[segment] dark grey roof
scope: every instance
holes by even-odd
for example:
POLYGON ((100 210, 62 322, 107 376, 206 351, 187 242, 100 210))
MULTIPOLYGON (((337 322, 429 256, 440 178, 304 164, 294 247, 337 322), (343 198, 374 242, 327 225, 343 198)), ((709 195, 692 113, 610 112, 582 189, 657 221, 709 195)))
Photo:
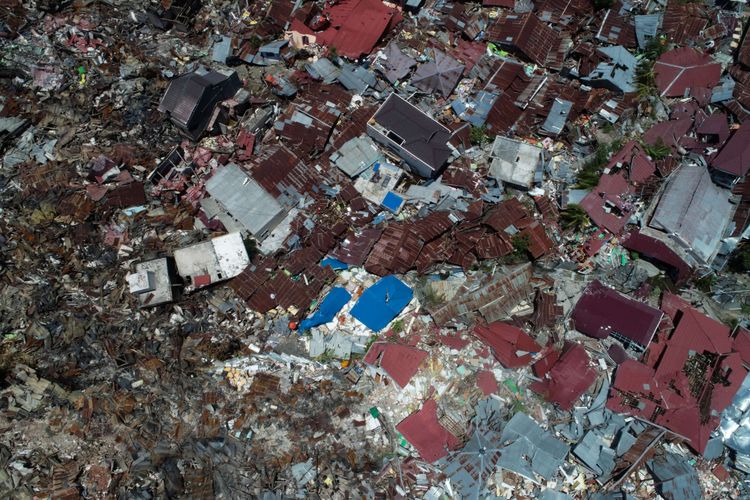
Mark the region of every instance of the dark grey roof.
POLYGON ((572 107, 572 102, 556 98, 544 123, 542 126, 542 130, 548 133, 556 136, 561 132, 564 127, 572 107))
POLYGON ((644 49, 646 46, 650 38, 655 38, 662 22, 662 13, 654 13, 656 14, 638 15, 634 16, 636 37, 639 48, 644 49))
POLYGON ((441 51, 435 49, 433 59, 421 65, 412 77, 411 83, 421 90, 428 92, 436 92, 440 94, 444 97, 449 97, 453 90, 462 76, 465 66, 441 51))
POLYGON ((405 77, 416 64, 416 60, 404 54, 395 41, 391 41, 383 51, 385 57, 379 60, 381 70, 388 81, 393 83, 405 77))
POLYGON ((209 119, 214 106, 219 102, 232 96, 240 89, 242 85, 235 71, 228 74, 210 70, 201 67, 194 71, 180 76, 171 81, 169 86, 159 105, 158 110, 169 114, 171 120, 179 127, 183 129, 196 139, 202 132, 209 119), (191 133, 196 129, 196 134, 191 133))
POLYGON ((699 478, 694 468, 684 459, 676 455, 667 452, 665 455, 652 460, 647 463, 648 467, 655 479, 656 489, 662 496, 668 500, 699 500, 703 497, 699 478))
POLYGON ((654 228, 678 237, 691 248, 690 254, 704 263, 710 263, 716 252, 735 208, 730 201, 730 191, 717 186, 712 182, 709 171, 702 165, 685 165, 673 174, 655 210, 649 225, 654 228))
POLYGON ((434 170, 438 170, 451 154, 451 150, 447 144, 451 134, 448 129, 422 112, 395 93, 390 95, 373 117, 377 124, 399 136, 404 141, 400 146, 427 164, 434 170))

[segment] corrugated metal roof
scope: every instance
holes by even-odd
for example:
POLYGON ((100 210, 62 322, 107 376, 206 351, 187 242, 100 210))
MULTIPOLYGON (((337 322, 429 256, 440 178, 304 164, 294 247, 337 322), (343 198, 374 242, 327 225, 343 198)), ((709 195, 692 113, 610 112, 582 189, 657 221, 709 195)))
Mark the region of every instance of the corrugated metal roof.
POLYGON ((205 184, 206 191, 221 204, 223 208, 244 226, 249 233, 261 239, 269 231, 273 229, 283 218, 285 211, 277 201, 254 180, 248 176, 235 164, 229 164, 217 169, 215 173, 205 184))
POLYGON ((350 177, 356 177, 377 162, 382 161, 383 157, 376 145, 368 136, 364 135, 353 139, 345 143, 337 150, 331 154, 330 159, 336 166, 350 177))
POLYGON ((571 316, 574 322, 576 330, 595 338, 606 338, 615 333, 633 341, 644 348, 648 346, 659 325, 662 316, 662 312, 641 302, 636 301, 620 294, 614 290, 601 284, 598 280, 594 280, 586 289, 574 308, 571 316))
POLYGON ((537 16, 531 13, 520 15, 510 13, 500 16, 487 30, 487 38, 502 45, 515 48, 532 61, 541 66, 559 70, 560 68, 557 53, 560 49, 564 38, 560 33, 539 20, 537 16))
POLYGON ((568 116, 572 108, 572 102, 556 98, 544 123, 541 129, 555 136, 561 133, 567 121, 568 116))
POLYGON ((704 263, 709 263, 713 258, 733 214, 734 206, 729 202, 730 192, 717 186, 712 182, 710 174, 706 168, 698 165, 685 165, 673 174, 663 194, 649 223, 650 227, 664 231, 675 236, 685 243, 691 256, 704 263))
POLYGON ((426 92, 437 93, 447 98, 451 93, 462 76, 465 66, 443 52, 433 48, 431 60, 420 65, 412 77, 411 83, 420 89, 426 92))
POLYGON ((640 49, 644 49, 650 40, 656 37, 662 22, 663 13, 655 13, 653 14, 638 15, 634 16, 635 29, 638 46, 640 49))

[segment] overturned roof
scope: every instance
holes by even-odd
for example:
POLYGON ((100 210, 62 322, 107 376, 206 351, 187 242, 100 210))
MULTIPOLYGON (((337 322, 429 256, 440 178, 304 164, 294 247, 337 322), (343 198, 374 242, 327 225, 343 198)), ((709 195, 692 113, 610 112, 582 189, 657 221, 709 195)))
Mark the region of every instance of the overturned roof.
POLYGON ((394 39, 383 50, 383 57, 378 61, 382 72, 389 82, 394 83, 402 79, 407 76, 413 67, 417 64, 415 59, 404 54, 394 39))
POLYGON ((323 45, 335 47, 339 55, 355 59, 370 53, 382 36, 403 19, 398 9, 391 7, 379 0, 342 0, 335 3, 325 3, 324 13, 329 22, 328 26, 322 31, 316 32, 295 18, 291 24, 291 30, 307 35, 314 35, 316 43, 323 45))
POLYGON ((401 388, 405 387, 417 372, 421 363, 429 355, 426 351, 405 345, 383 342, 376 342, 371 346, 364 359, 365 363, 382 368, 401 388))
POLYGON ((447 98, 452 92, 462 75, 465 66, 443 52, 433 48, 433 58, 429 61, 419 66, 412 78, 411 81, 417 88, 430 93, 436 92, 447 98))
POLYGON ((540 351, 541 347, 527 334, 522 330, 509 324, 501 322, 494 322, 485 326, 477 325, 474 329, 474 334, 478 337, 491 348, 495 357, 501 364, 507 368, 515 368, 529 364, 532 360, 532 354, 540 351))
POLYGON ((204 131, 210 119, 214 107, 220 102, 233 96, 243 86, 235 72, 224 73, 200 67, 194 71, 180 76, 171 81, 169 86, 158 107, 159 112, 168 113, 171 120, 191 138, 196 141, 204 131))
POLYGON ((656 331, 662 316, 662 312, 641 302, 629 298, 602 284, 597 280, 593 280, 586 289, 573 310, 572 315, 576 330, 592 337, 602 339, 614 334, 624 337, 642 346, 647 347, 656 331))
POLYGON ((506 46, 514 47, 530 60, 544 67, 549 67, 553 69, 560 69, 559 58, 555 57, 560 50, 563 40, 561 34, 543 22, 533 13, 520 14, 511 13, 499 17, 495 23, 489 26, 487 32, 488 39, 506 46))
POLYGON ((530 388, 543 396, 548 400, 559 405, 564 410, 569 410, 575 401, 593 384, 597 374, 589 365, 590 358, 583 346, 576 343, 566 342, 561 353, 553 350, 533 365, 534 374, 543 380, 531 383, 530 388))
POLYGON ((625 93, 633 92, 636 90, 635 77, 635 73, 637 65, 637 60, 625 47, 619 46, 598 47, 598 51, 605 56, 608 60, 600 62, 594 70, 582 80, 588 82, 593 82, 606 81, 612 86, 625 93))

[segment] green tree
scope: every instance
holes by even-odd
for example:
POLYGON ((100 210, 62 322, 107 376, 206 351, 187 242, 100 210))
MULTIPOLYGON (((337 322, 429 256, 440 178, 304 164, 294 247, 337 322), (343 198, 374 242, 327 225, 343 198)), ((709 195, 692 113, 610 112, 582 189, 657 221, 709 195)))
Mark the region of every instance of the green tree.
POLYGON ((470 140, 471 144, 477 146, 481 146, 485 144, 489 141, 489 137, 485 126, 478 127, 472 126, 470 130, 470 140))
POLYGON ((739 273, 750 272, 750 243, 745 242, 736 249, 729 261, 728 266, 731 271, 739 273))
POLYGON ((667 157, 671 152, 671 148, 667 145, 666 145, 661 137, 659 137, 656 142, 656 144, 643 144, 644 151, 654 160, 660 160, 667 157))
POLYGON ((591 222, 585 210, 579 204, 570 204, 560 213, 560 219, 563 229, 579 231, 590 226, 591 222))
POLYGON ((636 69, 636 86, 638 97, 645 98, 656 94, 657 90, 655 81, 654 64, 654 60, 650 59, 643 59, 638 65, 636 69))

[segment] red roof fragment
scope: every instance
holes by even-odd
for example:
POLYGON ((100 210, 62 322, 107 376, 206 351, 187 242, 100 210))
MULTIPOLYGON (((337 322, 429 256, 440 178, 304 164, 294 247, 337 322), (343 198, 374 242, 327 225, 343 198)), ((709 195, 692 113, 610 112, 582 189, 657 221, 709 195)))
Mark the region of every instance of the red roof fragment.
POLYGON ((477 375, 477 385, 482 391, 485 396, 488 396, 497 392, 498 390, 498 384, 494 374, 490 371, 484 370, 486 371, 480 371, 477 375))
POLYGON ((538 393, 551 402, 558 404, 562 410, 570 410, 573 404, 593 383, 596 378, 596 371, 589 366, 589 357, 582 345, 570 342, 566 342, 559 358, 545 375, 541 382, 534 382, 530 385, 530 389, 538 393))
POLYGON ((541 348, 531 337, 522 330, 509 324, 501 322, 496 322, 483 326, 477 325, 474 329, 474 334, 486 344, 492 348, 495 357, 505 368, 515 368, 529 364, 532 360, 531 353, 539 352, 541 348))
POLYGON ((426 351, 405 345, 382 342, 376 342, 370 348, 364 359, 365 363, 375 366, 379 366, 403 389, 417 372, 421 363, 429 355, 426 351))
POLYGON ((427 400, 423 405, 422 409, 410 415, 399 423, 396 428, 417 450, 421 457, 427 462, 431 463, 446 456, 449 450, 459 447, 462 442, 440 424, 437 417, 437 403, 433 400, 427 400))

